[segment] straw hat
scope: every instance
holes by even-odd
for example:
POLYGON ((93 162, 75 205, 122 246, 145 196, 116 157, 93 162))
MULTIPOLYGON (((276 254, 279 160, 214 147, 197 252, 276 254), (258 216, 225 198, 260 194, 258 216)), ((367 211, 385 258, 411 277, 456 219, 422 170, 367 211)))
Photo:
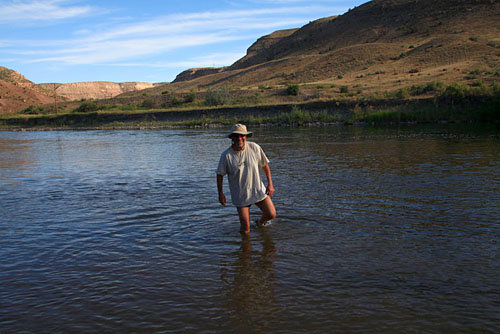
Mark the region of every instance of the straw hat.
POLYGON ((238 123, 232 126, 231 131, 228 136, 228 138, 232 138, 230 137, 234 134, 247 135, 245 136, 250 137, 252 136, 252 132, 248 132, 246 126, 238 123))

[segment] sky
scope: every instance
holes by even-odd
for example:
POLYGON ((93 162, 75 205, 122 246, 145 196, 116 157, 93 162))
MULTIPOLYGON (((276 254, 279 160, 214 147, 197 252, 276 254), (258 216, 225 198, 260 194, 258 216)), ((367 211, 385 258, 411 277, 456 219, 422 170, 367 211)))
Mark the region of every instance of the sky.
POLYGON ((0 65, 16 71, 35 83, 61 83, 95 81, 128 82, 172 82, 176 75, 189 68, 229 66, 246 54, 246 50, 260 37, 282 29, 299 28, 316 19, 345 13, 350 9, 364 4, 367 0, 198 0, 152 0, 142 1, 120 0, 0 0, 0 65))

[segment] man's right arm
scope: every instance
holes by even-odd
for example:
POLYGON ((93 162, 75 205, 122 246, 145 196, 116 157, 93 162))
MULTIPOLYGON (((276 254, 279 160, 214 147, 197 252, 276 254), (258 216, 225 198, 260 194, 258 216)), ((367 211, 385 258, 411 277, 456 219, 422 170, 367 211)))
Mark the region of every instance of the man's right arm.
POLYGON ((226 204, 226 198, 223 192, 223 175, 221 175, 217 174, 217 185, 218 191, 219 201, 224 207, 226 204))

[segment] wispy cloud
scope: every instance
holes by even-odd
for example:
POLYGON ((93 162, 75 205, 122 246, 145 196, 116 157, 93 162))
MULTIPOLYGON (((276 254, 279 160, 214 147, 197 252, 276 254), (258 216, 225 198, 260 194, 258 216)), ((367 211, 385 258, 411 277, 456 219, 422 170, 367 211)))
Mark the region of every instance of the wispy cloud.
POLYGON ((77 17, 87 15, 94 11, 94 8, 90 6, 73 6, 64 4, 68 1, 60 0, 50 0, 46 1, 40 0, 30 1, 5 1, 0 4, 0 24, 14 22, 18 23, 46 21, 46 22, 77 17))
POLYGON ((244 56, 244 53, 214 53, 196 57, 192 57, 188 59, 180 61, 160 62, 124 62, 113 64, 109 64, 110 66, 131 67, 139 67, 162 68, 184 68, 207 67, 220 67, 228 65, 233 63, 244 56))
MULTIPOLYGON (((180 68, 230 65, 243 56, 246 49, 256 38, 279 29, 299 27, 305 23, 307 15, 317 18, 337 14, 338 7, 324 6, 278 6, 278 7, 243 10, 232 10, 210 11, 182 14, 162 15, 146 20, 126 22, 112 19, 96 24, 74 24, 74 30, 68 29, 64 38, 56 39, 39 38, 31 40, 7 39, 0 41, 0 47, 4 53, 20 57, 24 63, 34 64, 39 63, 65 65, 82 65, 141 66, 172 68, 180 68), (226 56, 208 51, 208 56, 184 57, 178 51, 188 48, 222 45, 227 42, 245 41, 245 50, 229 50, 226 56), (165 61, 158 61, 153 58, 160 55, 165 61), (9 48, 1 47, 9 44, 9 48), (146 59, 152 61, 147 64, 146 59)), ((80 7, 70 6, 63 0, 16 2, 0 6, 0 15, 27 19, 31 17, 39 17, 41 12, 54 18, 69 18, 91 13, 93 9, 87 6, 80 7)))
MULTIPOLYGON (((27 62, 55 62, 71 64, 113 63, 119 61, 163 53, 167 53, 178 49, 252 38, 256 31, 271 31, 285 27, 295 27, 303 23, 303 18, 294 15, 299 9, 292 7, 282 8, 234 11, 206 12, 164 16, 145 21, 111 26, 107 29, 100 28, 99 31, 81 30, 75 31, 76 39, 56 40, 16 41, 19 48, 16 54, 31 55, 27 62), (30 45, 30 50, 26 52, 21 51, 22 45, 30 45)), ((301 7, 299 12, 310 11, 318 11, 318 8, 301 7)), ((197 65, 195 61, 188 61, 192 65, 197 65)))

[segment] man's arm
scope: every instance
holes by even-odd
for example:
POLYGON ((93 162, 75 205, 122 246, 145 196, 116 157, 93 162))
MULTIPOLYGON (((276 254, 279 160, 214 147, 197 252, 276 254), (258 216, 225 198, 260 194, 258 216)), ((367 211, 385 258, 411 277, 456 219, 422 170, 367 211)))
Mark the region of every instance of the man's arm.
POLYGON ((217 185, 218 191, 219 201, 224 207, 226 204, 226 198, 223 192, 223 175, 221 175, 217 174, 217 185))
POLYGON ((266 176, 267 180, 266 195, 267 193, 270 197, 275 191, 275 188, 274 190, 269 164, 266 164, 266 165, 262 167, 265 177, 266 176))

